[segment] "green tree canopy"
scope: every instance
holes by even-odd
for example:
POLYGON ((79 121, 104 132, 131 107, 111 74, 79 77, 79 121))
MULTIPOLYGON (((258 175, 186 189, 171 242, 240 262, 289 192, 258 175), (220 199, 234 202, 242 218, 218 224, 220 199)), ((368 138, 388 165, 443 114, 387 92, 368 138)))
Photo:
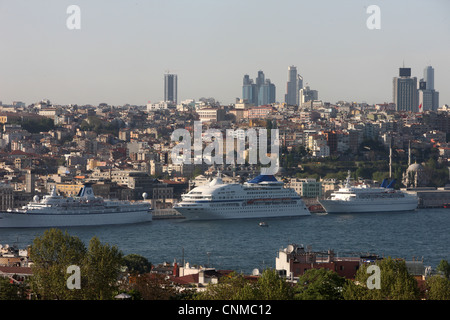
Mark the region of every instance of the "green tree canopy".
POLYGON ((429 300, 450 300, 450 282, 449 278, 447 278, 441 275, 435 275, 427 279, 426 284, 427 290, 427 294, 426 298, 429 300))
POLYGON ((342 292, 342 288, 345 284, 347 280, 336 273, 336 272, 322 268, 318 269, 308 269, 303 275, 299 277, 299 280, 295 288, 296 291, 295 298, 301 300, 339 300, 343 299, 342 292))
POLYGON ((248 279, 241 274, 233 273, 228 276, 221 278, 218 284, 210 284, 205 291, 197 294, 196 298, 200 300, 288 300, 293 299, 294 292, 290 284, 278 275, 275 270, 266 269, 256 281, 248 279))
POLYGON ((90 241, 88 249, 80 239, 58 229, 50 229, 45 231, 43 235, 35 238, 30 249, 30 257, 33 262, 32 268, 33 274, 30 278, 30 287, 37 299, 67 300, 76 299, 112 299, 117 288, 117 282, 123 264, 122 254, 116 247, 112 247, 106 244, 101 244, 98 238, 94 237, 90 241), (80 267, 81 289, 68 289, 67 282, 71 274, 67 272, 67 268, 73 265, 80 267))
POLYGON ((147 273, 151 271, 152 264, 148 261, 148 259, 140 255, 136 254, 128 254, 123 258, 128 270, 131 274, 136 274, 134 273, 142 274, 147 273))
POLYGON ((25 300, 27 296, 26 293, 26 286, 25 284, 15 283, 11 283, 10 279, 8 278, 0 277, 0 300, 25 300))
POLYGON ((445 260, 441 260, 436 269, 437 271, 442 273, 443 274, 445 278, 450 279, 450 264, 445 260))
POLYGON ((408 273, 405 262, 406 261, 388 258, 377 261, 376 265, 380 268, 380 289, 369 289, 367 286, 367 281, 371 274, 372 273, 367 273, 368 264, 361 265, 356 274, 354 282, 350 281, 345 284, 343 290, 343 297, 347 300, 414 300, 419 299, 420 293, 416 280, 408 273))

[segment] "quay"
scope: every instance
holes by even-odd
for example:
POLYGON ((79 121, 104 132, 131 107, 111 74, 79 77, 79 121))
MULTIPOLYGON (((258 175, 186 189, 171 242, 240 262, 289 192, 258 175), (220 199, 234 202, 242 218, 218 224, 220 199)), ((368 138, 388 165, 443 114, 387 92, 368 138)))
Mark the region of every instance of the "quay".
POLYGON ((169 208, 165 209, 154 209, 152 212, 152 214, 153 220, 172 219, 182 219, 186 218, 183 216, 178 212, 175 209, 169 208))
POLYGON ((412 194, 416 194, 419 200, 418 208, 443 208, 450 203, 450 188, 446 186, 447 187, 441 188, 429 188, 425 187, 411 188, 401 189, 406 192, 412 194))

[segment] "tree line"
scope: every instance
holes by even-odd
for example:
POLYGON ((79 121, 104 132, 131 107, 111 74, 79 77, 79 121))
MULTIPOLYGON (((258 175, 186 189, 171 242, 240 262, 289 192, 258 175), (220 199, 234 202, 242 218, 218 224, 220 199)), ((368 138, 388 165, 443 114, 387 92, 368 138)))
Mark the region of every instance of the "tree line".
POLYGON ((363 264, 358 270, 354 280, 345 279, 333 271, 325 269, 309 269, 295 283, 287 281, 273 269, 265 269, 259 277, 249 277, 235 272, 221 277, 217 283, 208 285, 203 291, 197 291, 195 286, 184 286, 181 291, 166 275, 150 273, 152 265, 146 258, 136 254, 124 255, 117 247, 102 243, 94 236, 86 247, 80 239, 58 229, 48 229, 41 237, 36 237, 28 250, 32 263, 32 276, 22 283, 11 281, 7 278, 0 278, 0 300, 18 300, 22 299, 45 300, 112 300, 120 293, 126 293, 132 300, 417 300, 421 299, 436 300, 450 300, 450 264, 443 259, 437 267, 438 274, 428 277, 422 289, 415 278, 409 274, 404 260, 388 258, 377 261, 377 265, 380 269, 380 289, 372 289, 367 285, 370 275, 367 271, 369 265, 363 264), (76 265, 80 268, 80 281, 78 289, 70 289, 69 285, 71 274, 67 272, 67 266, 76 265))

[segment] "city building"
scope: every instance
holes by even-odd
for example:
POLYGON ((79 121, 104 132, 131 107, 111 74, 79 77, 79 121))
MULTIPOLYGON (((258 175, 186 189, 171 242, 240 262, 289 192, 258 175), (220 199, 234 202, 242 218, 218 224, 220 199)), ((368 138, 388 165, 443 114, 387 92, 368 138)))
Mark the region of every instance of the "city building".
POLYGON ((319 99, 318 96, 318 91, 316 90, 311 90, 309 86, 305 86, 305 87, 300 89, 299 93, 299 97, 300 105, 302 105, 310 101, 315 101, 319 99))
POLYGON ((299 78, 297 73, 297 69, 295 66, 292 66, 288 67, 288 78, 286 91, 285 100, 286 104, 294 106, 299 104, 298 98, 299 86, 299 78))
POLYGON ((271 83, 270 79, 265 79, 264 71, 258 71, 258 75, 255 82, 248 75, 244 75, 243 81, 242 92, 242 100, 255 106, 265 105, 275 103, 276 95, 276 89, 275 84, 271 83))
POLYGON ((164 101, 167 102, 171 102, 175 104, 176 106, 177 102, 177 76, 176 74, 172 74, 166 73, 164 76, 164 101))
POLYGON ((199 120, 203 122, 208 122, 215 121, 217 122, 225 120, 225 111, 224 109, 214 108, 204 108, 196 110, 198 115, 199 115, 199 120))
POLYGON ((320 198, 322 195, 322 182, 319 182, 312 178, 301 179, 297 178, 291 178, 289 182, 289 186, 295 190, 297 194, 304 198, 320 198))
POLYGON ((379 258, 375 256, 363 257, 337 257, 333 250, 330 250, 322 252, 315 252, 308 248, 305 249, 303 246, 293 244, 286 246, 288 248, 280 249, 276 258, 276 266, 275 268, 280 275, 292 280, 304 274, 307 270, 314 269, 319 269, 323 268, 329 270, 334 271, 340 276, 349 279, 353 279, 361 264, 367 261, 373 261, 379 258))
POLYGON ((393 101, 396 107, 396 111, 403 111, 418 112, 418 86, 416 77, 411 77, 411 68, 401 67, 403 68, 399 68, 399 76, 393 78, 393 101))
POLYGON ((431 66, 427 66, 424 70, 424 77, 419 82, 419 111, 422 112, 429 110, 437 111, 439 107, 439 92, 435 90, 434 85, 434 70, 431 66))

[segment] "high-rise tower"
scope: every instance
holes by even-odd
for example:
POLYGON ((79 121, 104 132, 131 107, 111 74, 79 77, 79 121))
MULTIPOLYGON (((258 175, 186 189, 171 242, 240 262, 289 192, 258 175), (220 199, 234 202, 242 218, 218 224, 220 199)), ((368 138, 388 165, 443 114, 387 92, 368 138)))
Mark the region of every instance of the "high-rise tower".
POLYGON ((166 73, 164 76, 164 101, 167 102, 177 103, 177 76, 176 74, 172 74, 166 73))
POLYGON ((418 112, 418 98, 417 77, 411 77, 411 68, 401 67, 403 68, 399 68, 399 76, 393 78, 393 101, 396 107, 396 111, 403 111, 418 112))
POLYGON ((436 111, 439 106, 439 92, 436 91, 434 87, 434 70, 431 66, 427 66, 424 70, 424 77, 420 80, 419 85, 419 105, 420 111, 432 110, 436 111))
POLYGON ((263 71, 258 71, 258 75, 256 79, 256 83, 246 74, 243 79, 242 93, 243 99, 252 104, 256 106, 265 105, 275 103, 276 95, 276 89, 274 84, 270 82, 270 79, 266 79, 263 71))
POLYGON ((295 66, 291 66, 289 67, 288 68, 288 78, 285 99, 286 104, 291 105, 298 105, 298 90, 299 92, 298 84, 298 80, 297 69, 295 66))

